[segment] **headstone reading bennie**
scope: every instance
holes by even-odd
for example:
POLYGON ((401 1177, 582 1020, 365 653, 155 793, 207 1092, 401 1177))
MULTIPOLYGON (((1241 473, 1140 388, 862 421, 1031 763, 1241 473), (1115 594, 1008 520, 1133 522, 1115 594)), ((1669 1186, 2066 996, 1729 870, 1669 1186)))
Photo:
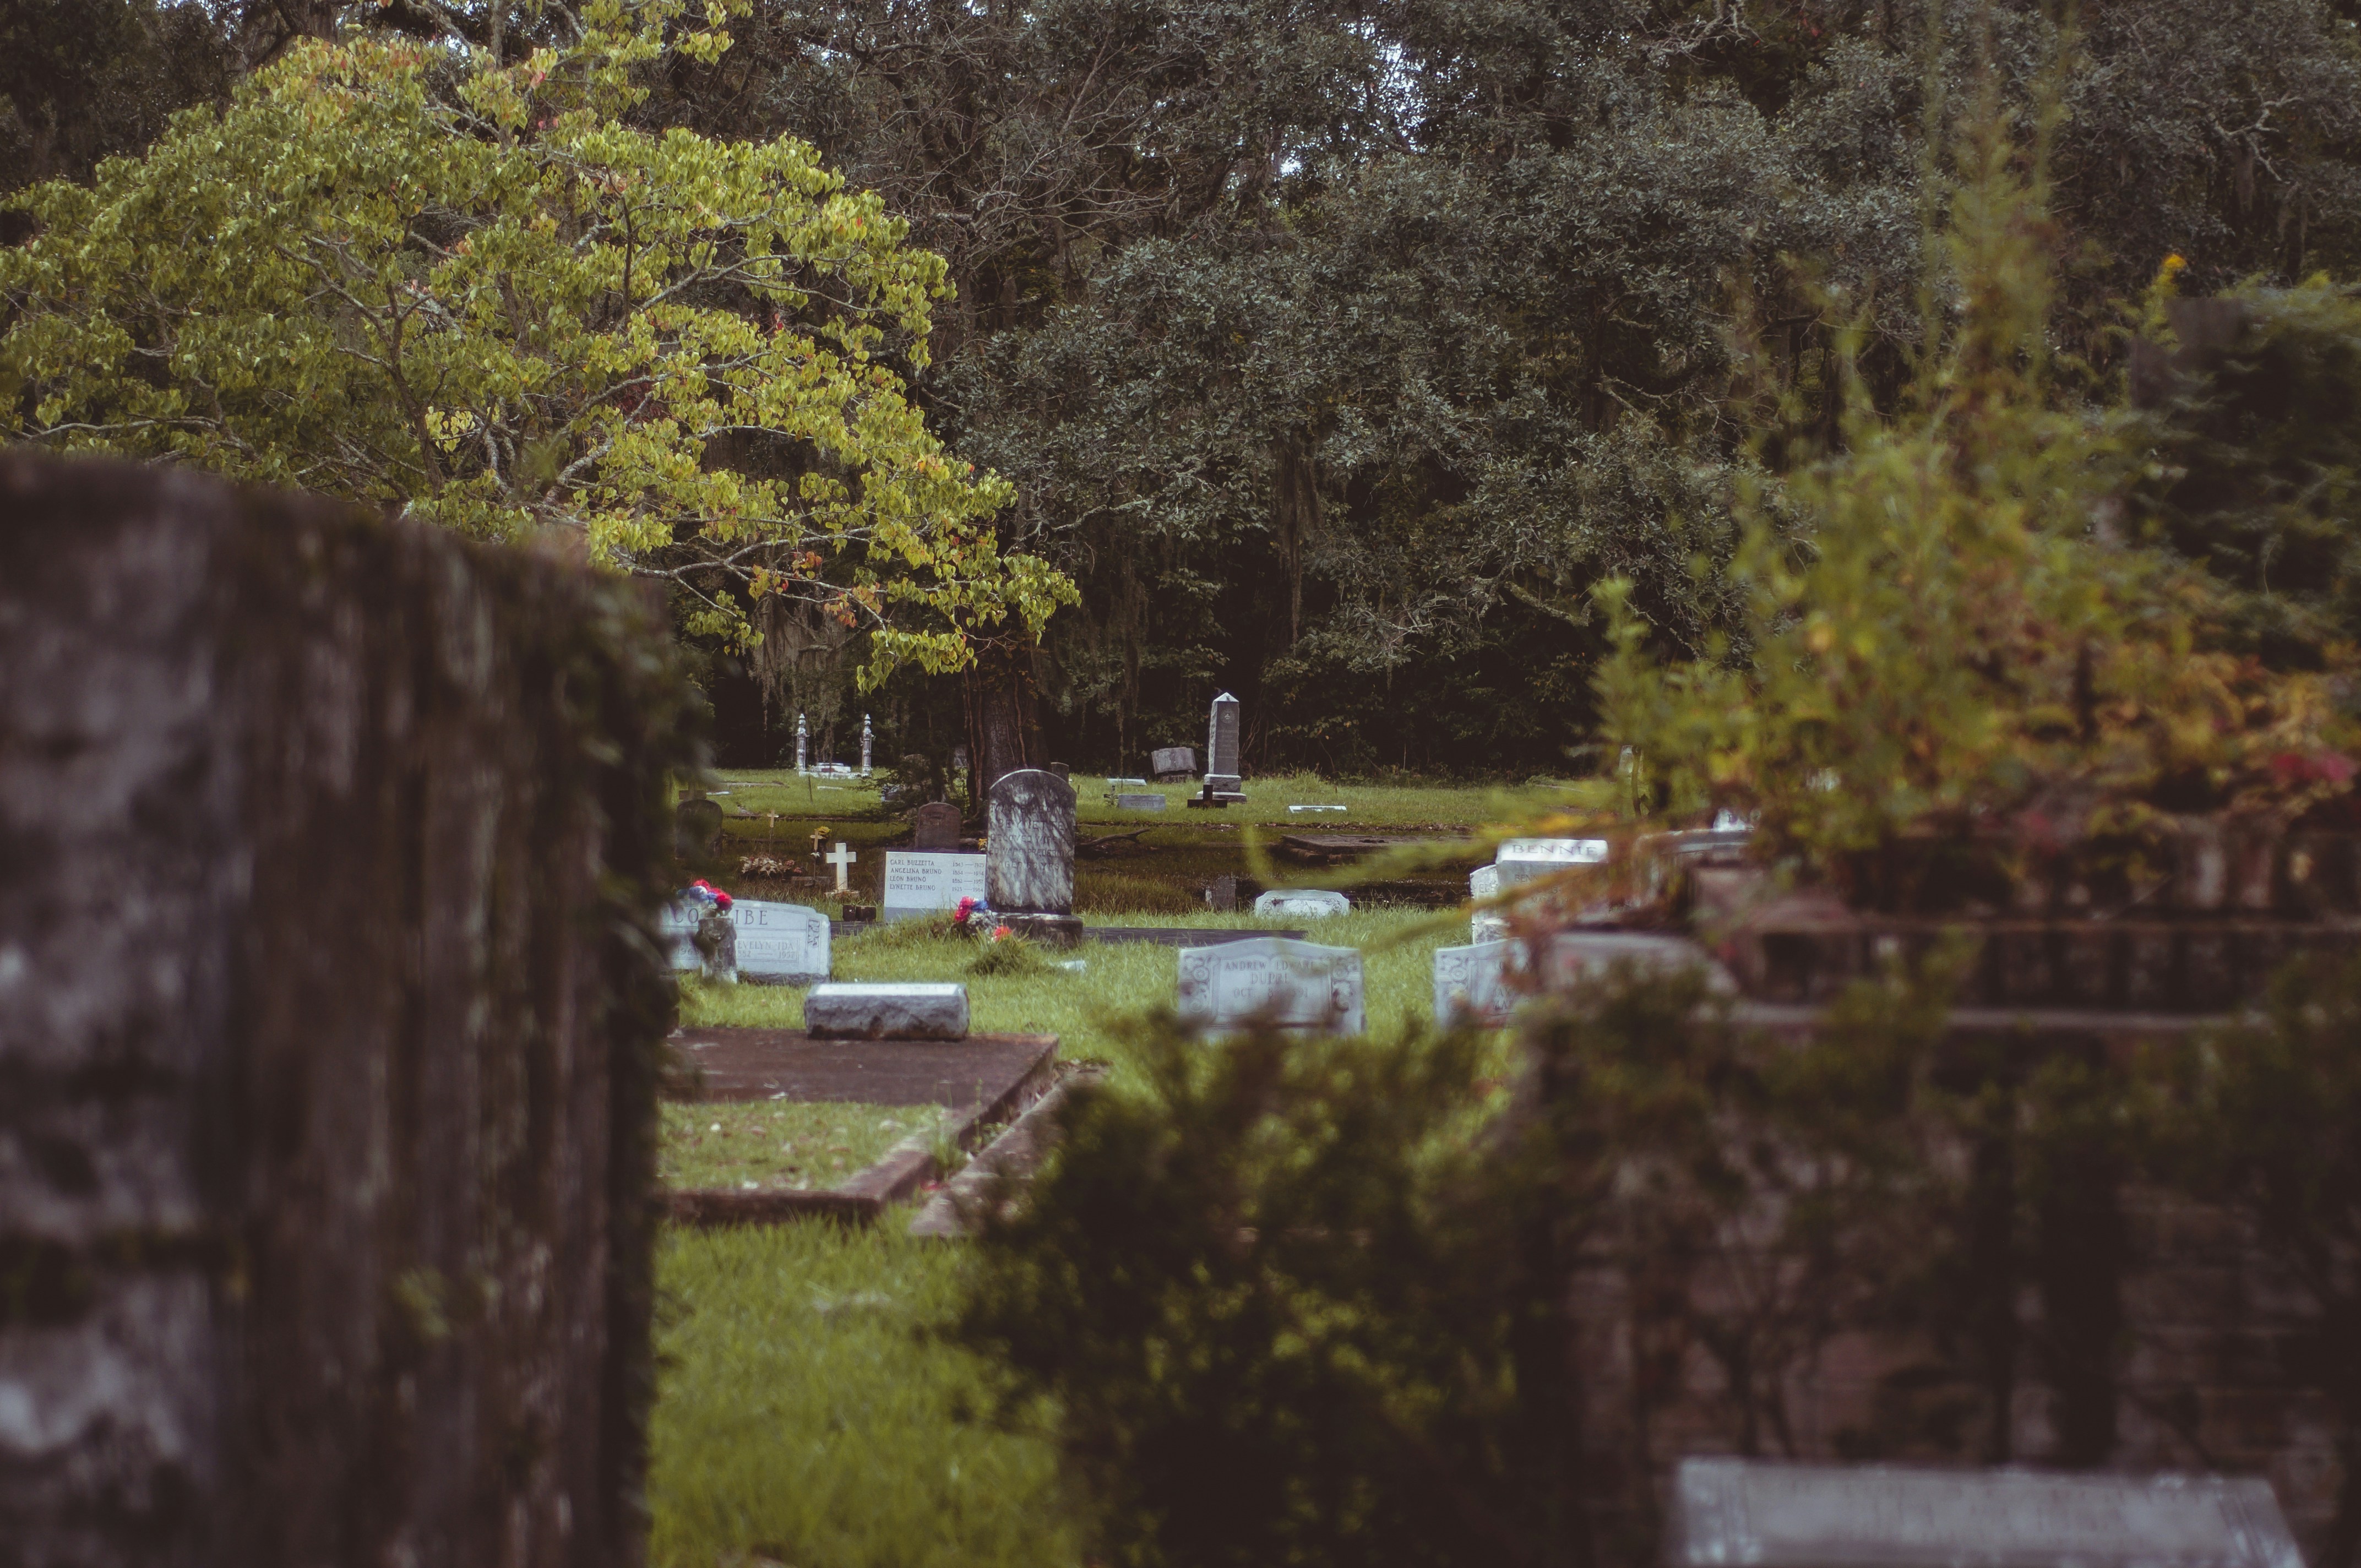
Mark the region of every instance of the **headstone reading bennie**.
POLYGON ((1354 1035, 1365 1032, 1362 957, 1358 950, 1264 937, 1179 951, 1179 1010, 1186 1023, 1215 1034, 1231 1032, 1260 1023, 1276 1028, 1354 1035))
POLYGON ((981 853, 956 853, 886 850, 880 916, 888 923, 956 909, 963 898, 987 901, 986 857, 981 853))
POLYGON ((1316 890, 1273 890, 1259 894, 1255 901, 1254 915, 1262 917, 1292 918, 1318 918, 1349 914, 1352 906, 1346 896, 1331 891, 1316 890))
POLYGON ((736 959, 740 979, 768 983, 800 984, 827 980, 830 968, 830 927, 826 915, 806 906, 740 898, 728 914, 736 928, 736 959))
POLYGON ((2301 1568, 2303 1562, 2267 1480, 2194 1475, 2074 1475, 2012 1468, 1981 1471, 1938 1471, 1880 1465, 1845 1466, 1695 1458, 1683 1461, 1675 1476, 1664 1560, 1677 1568, 1747 1563, 1765 1568, 1950 1568, 1957 1563, 2017 1568, 2301 1568))
POLYGON ((1072 916, 1076 796, 1070 782, 1044 770, 1025 769, 1009 773, 993 784, 988 793, 987 884, 990 907, 1020 935, 1067 946, 1080 939, 1081 922, 1072 916))
POLYGON ((1514 839, 1499 844, 1494 864, 1500 887, 1507 888, 1562 872, 1575 866, 1604 863, 1609 858, 1610 844, 1604 839, 1514 839))

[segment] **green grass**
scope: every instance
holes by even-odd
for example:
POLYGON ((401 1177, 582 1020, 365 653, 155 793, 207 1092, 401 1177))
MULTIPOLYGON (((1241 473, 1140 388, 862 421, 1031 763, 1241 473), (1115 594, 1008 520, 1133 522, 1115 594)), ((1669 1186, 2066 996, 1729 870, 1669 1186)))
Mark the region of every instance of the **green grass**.
MULTIPOLYGON (((981 1398, 982 1368, 928 1331, 954 1311, 968 1253, 957 1244, 908 1239, 906 1210, 864 1233, 817 1222, 771 1228, 666 1234, 659 1253, 661 1385, 652 1424, 652 1562, 659 1568, 752 1568, 764 1562, 801 1568, 1073 1567, 1081 1562, 1077 1530, 1057 1505, 1054 1453, 1043 1440, 1001 1432, 969 1418, 981 1398)), ((838 980, 958 980, 968 986, 975 1030, 1056 1033, 1065 1059, 1104 1061, 1116 1086, 1138 1082, 1122 1020, 1175 997, 1177 951, 1147 944, 1090 945, 1044 959, 1081 959, 1084 970, 999 975, 969 973, 979 947, 913 922, 840 941, 832 967, 838 980)), ((1378 910, 1302 924, 1313 940, 1363 949, 1369 1025, 1385 1031, 1429 1013, 1433 948, 1466 940, 1464 916, 1378 910)), ((681 1010, 687 1025, 801 1024, 800 989, 688 984, 681 1010)), ((1100 924, 1255 926, 1251 916, 1126 913, 1100 924)), ((709 1130, 714 1106, 679 1108, 709 1130)))
POLYGON ((652 1416, 651 1561, 658 1568, 750 1568, 765 1562, 805 1568, 1059 1568, 1080 1561, 1072 1532, 1056 1506, 1054 1455, 1047 1444, 958 1418, 980 1399, 980 1370, 969 1356, 924 1333, 955 1309, 963 1248, 907 1238, 897 1225, 854 1233, 824 1222, 665 1235, 659 1250, 661 1393, 652 1416))
POLYGON ((932 1135, 942 1118, 937 1107, 766 1102, 664 1105, 658 1160, 660 1183, 668 1188, 822 1188, 834 1186, 875 1161, 906 1136, 932 1135))

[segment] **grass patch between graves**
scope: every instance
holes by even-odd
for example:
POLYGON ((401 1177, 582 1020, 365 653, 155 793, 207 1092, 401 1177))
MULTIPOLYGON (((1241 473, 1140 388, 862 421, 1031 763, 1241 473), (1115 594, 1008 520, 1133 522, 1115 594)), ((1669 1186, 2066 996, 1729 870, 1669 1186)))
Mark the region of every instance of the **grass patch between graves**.
POLYGON ((666 1188, 822 1188, 835 1186, 875 1161, 907 1136, 934 1135, 947 1115, 939 1106, 764 1102, 667 1104, 663 1109, 658 1157, 659 1181, 666 1188))
MULTIPOLYGON (((658 1254, 660 1386, 652 1424, 652 1562, 659 1568, 752 1568, 764 1562, 804 1568, 916 1568, 940 1563, 1073 1568, 1080 1537, 1059 1506, 1054 1453, 1046 1442, 975 1422, 983 1371, 968 1354, 930 1333, 955 1310, 969 1255, 961 1245, 907 1238, 906 1208, 862 1232, 823 1222, 708 1232, 667 1231, 658 1254)), ((838 980, 961 981, 977 1032, 1057 1034, 1063 1059, 1105 1062, 1115 1088, 1142 1082, 1124 1020, 1174 1000, 1179 954, 1160 945, 1087 943, 1027 973, 971 973, 979 944, 917 921, 840 940, 832 957, 838 980), (1050 966, 1080 959, 1080 971, 1050 966)), ((1466 918, 1379 908, 1294 924, 1316 942, 1363 949, 1369 1027, 1389 1032, 1430 1013, 1433 948, 1466 940, 1466 918)), ((685 984, 681 1019, 687 1025, 800 1026, 802 989, 685 984)), ((1099 916, 1093 924, 1282 928, 1289 923, 1201 913, 1099 916)), ((715 1105, 677 1107, 717 1146, 715 1105)), ((875 1122, 927 1109, 901 1106, 871 1116, 875 1122)), ((801 1107, 851 1116, 855 1107, 801 1107)))

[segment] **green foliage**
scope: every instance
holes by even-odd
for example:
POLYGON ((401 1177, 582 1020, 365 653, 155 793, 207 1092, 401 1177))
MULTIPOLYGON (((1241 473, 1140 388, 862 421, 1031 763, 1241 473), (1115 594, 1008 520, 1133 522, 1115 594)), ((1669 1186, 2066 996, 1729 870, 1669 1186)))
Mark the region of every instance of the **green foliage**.
POLYGON ((2046 362, 2052 298, 2046 184, 2021 175, 2002 116, 1988 107, 1973 132, 1951 206, 1943 290, 1958 300, 1959 320, 1913 383, 1905 413, 1892 421, 1856 400, 1841 452, 1792 477, 1783 493, 1804 537, 1795 544, 1758 504, 1733 572, 1749 597, 1749 655, 1658 664, 1622 584, 1603 588, 1618 650, 1598 678, 1609 733, 1642 754, 1662 804, 1681 812, 1719 806, 1758 815, 1773 843, 1836 856, 1883 847, 1908 834, 1966 834, 2018 821, 2048 837, 2134 827, 2147 806, 2227 806, 2294 815, 2334 787, 2307 762, 2350 731, 2329 684, 2312 674, 2270 674, 2221 643, 2222 607, 2207 583, 2165 556, 2113 539, 2136 451, 2123 420, 2060 402, 2046 362))
POLYGON ((990 522, 1010 488, 946 455, 906 399, 893 357, 923 367, 930 302, 947 291, 941 259, 913 247, 873 194, 853 194, 798 140, 731 145, 627 124, 645 70, 663 60, 711 60, 728 46, 720 5, 691 22, 685 0, 603 0, 585 10, 577 40, 504 64, 476 49, 370 38, 335 48, 303 42, 240 85, 227 111, 186 114, 144 159, 104 164, 93 189, 51 183, 17 198, 43 232, 0 258, 0 291, 13 308, 0 354, 10 433, 60 446, 179 458, 242 477, 378 501, 476 534, 513 538, 555 529, 598 561, 671 580, 696 601, 691 630, 747 637, 746 605, 778 594, 810 600, 872 633, 872 675, 906 660, 930 671, 961 667, 971 630, 1013 620, 1034 630, 1071 589, 1040 560, 1000 554, 990 522))
MULTIPOLYGON (((2141 521, 2173 551, 2203 565, 2223 585, 2229 643, 2281 667, 2317 668, 2336 662, 2361 632, 2361 292, 2317 278, 2289 289, 2249 284, 2231 294, 2232 342, 2183 345, 2171 328, 2172 302, 2151 300, 2148 326, 2158 345, 2179 348, 2168 406, 2158 411, 2154 459, 2135 498, 2141 521)), ((2172 268, 2160 279, 2159 295, 2177 284, 2172 268)))
POLYGON ((1443 1212, 1445 1170, 1466 1163, 1444 1135, 1463 1121, 1478 1058, 1470 1039, 1295 1045, 1264 1035, 1206 1047, 1165 1020, 1147 1025, 1132 1043, 1148 1080, 1146 1097, 1083 1088, 1070 1100, 1056 1162, 1018 1213, 995 1222, 982 1240, 984 1273, 960 1324, 960 1338, 1005 1366, 1015 1410, 1049 1399, 1067 1474, 1085 1492, 1112 1562, 1180 1563, 1460 1562, 1471 1541, 1498 1545, 1510 1527, 1497 1508, 1520 1457, 1499 1444, 1499 1414, 1513 1404, 1499 1303, 1468 1286, 1466 1250, 1475 1215, 1443 1212))

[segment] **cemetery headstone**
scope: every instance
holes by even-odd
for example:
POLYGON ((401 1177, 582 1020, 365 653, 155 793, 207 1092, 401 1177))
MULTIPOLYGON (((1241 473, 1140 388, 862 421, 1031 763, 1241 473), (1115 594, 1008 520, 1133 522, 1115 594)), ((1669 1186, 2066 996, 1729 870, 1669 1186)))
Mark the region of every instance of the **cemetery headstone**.
POLYGON ((850 892, 849 873, 851 866, 859 861, 858 853, 850 850, 846 842, 839 840, 825 860, 834 869, 836 876, 835 890, 840 895, 850 892))
POLYGON ((1238 879, 1232 874, 1213 878, 1204 892, 1208 907, 1215 912, 1231 913, 1236 909, 1238 894, 1238 879))
POLYGON ((668 966, 676 973, 699 971, 703 966, 703 959, 694 944, 700 916, 677 902, 665 905, 659 913, 659 931, 668 966))
MULTIPOLYGON (((1511 931, 1509 916, 1501 910, 1479 908, 1471 913, 1471 942, 1478 946, 1508 937, 1511 931)), ((1497 898, 1500 891, 1500 873, 1497 864, 1476 868, 1469 879, 1471 900, 1480 904, 1497 898)))
POLYGON ((1543 979, 1548 990, 1564 990, 1605 977, 1619 966, 1655 975, 1701 971, 1709 990, 1717 994, 1734 995, 1738 989, 1733 979, 1702 945, 1686 937, 1648 932, 1576 930, 1557 931, 1543 948, 1543 979))
POLYGON ((1350 808, 1345 804, 1290 804, 1287 809, 1290 815, 1319 814, 1325 813, 1346 814, 1350 808))
POLYGON ((1052 762, 1048 765, 1047 771, 1054 774, 1060 779, 1071 782, 1071 768, 1065 763, 1052 762))
POLYGON ((1506 1025, 1519 997, 1505 981, 1522 944, 1497 939, 1478 941, 1469 946, 1437 948, 1433 959, 1433 1018, 1442 1025, 1465 1020, 1493 1027, 1506 1025))
POLYGON ((1081 922, 1071 915, 1075 843, 1075 793, 1069 782, 1043 770, 1024 769, 1005 775, 989 789, 987 883, 990 907, 1020 934, 1060 946, 1080 940, 1081 922))
POLYGON ((1316 918, 1350 914, 1351 904, 1345 895, 1330 891, 1310 890, 1274 890, 1261 894, 1255 901, 1254 913, 1258 917, 1295 918, 1316 918))
POLYGON ((963 898, 989 902, 985 854, 889 850, 885 854, 881 908, 882 918, 888 922, 924 916, 956 909, 963 898))
POLYGON ((872 773, 872 767, 873 735, 871 716, 864 714, 862 731, 860 777, 869 777, 872 773))
POLYGON ((675 853, 681 860, 694 865, 706 861, 715 853, 722 830, 725 813, 718 802, 701 795, 681 801, 675 807, 675 853))
POLYGON ((699 916, 690 943, 700 957, 702 970, 707 978, 734 983, 738 978, 735 927, 729 915, 718 909, 708 908, 699 916))
POLYGON ((831 982, 814 986, 804 1000, 805 1031, 814 1038, 903 1039, 962 1039, 969 1033, 969 1008, 965 985, 949 982, 831 982))
POLYGON ((764 983, 802 984, 827 980, 830 968, 830 925, 825 914, 802 905, 739 898, 728 915, 735 929, 736 967, 740 979, 764 983))
POLYGON ((1365 1032, 1362 957, 1358 950, 1264 937, 1179 951, 1179 1010, 1186 1022, 1213 1033, 1226 1033, 1258 1024, 1282 1029, 1347 1034, 1365 1032))
POLYGON ((1118 809, 1128 810, 1161 811, 1167 808, 1167 798, 1161 794, 1118 793, 1114 798, 1114 803, 1118 809))
POLYGON ((1131 786, 1145 787, 1148 783, 1148 779, 1133 777, 1115 777, 1110 776, 1104 781, 1110 787, 1131 786))
POLYGON ((1151 774, 1161 783, 1191 777, 1197 773, 1197 758, 1192 747, 1170 747, 1155 750, 1151 755, 1151 774))
POLYGON ((800 713, 797 718, 796 750, 796 772, 800 775, 808 773, 808 739, 807 717, 800 713))
POLYGON ((2003 1568, 2301 1568, 2302 1560, 2267 1480, 2197 1475, 2135 1476, 2059 1473, 2012 1468, 1961 1472, 1882 1465, 1851 1466, 1694 1458, 1681 1463, 1674 1487, 1664 1561, 1677 1568, 1741 1563, 1782 1568, 1845 1564, 1856 1568, 1946 1568, 1968 1563, 2003 1568))
POLYGON ((1512 839, 1501 843, 1496 855, 1495 867, 1500 887, 1504 888, 1561 873, 1574 866, 1605 863, 1609 854, 1609 842, 1604 839, 1559 838, 1512 839))
POLYGON ((943 802, 936 802, 919 806, 913 816, 914 847, 920 851, 950 851, 959 850, 962 826, 961 816, 957 807, 943 802))
POLYGON ((1214 697, 1210 708, 1207 771, 1204 776, 1203 794, 1210 801, 1229 797, 1241 799, 1239 699, 1225 692, 1214 697))

